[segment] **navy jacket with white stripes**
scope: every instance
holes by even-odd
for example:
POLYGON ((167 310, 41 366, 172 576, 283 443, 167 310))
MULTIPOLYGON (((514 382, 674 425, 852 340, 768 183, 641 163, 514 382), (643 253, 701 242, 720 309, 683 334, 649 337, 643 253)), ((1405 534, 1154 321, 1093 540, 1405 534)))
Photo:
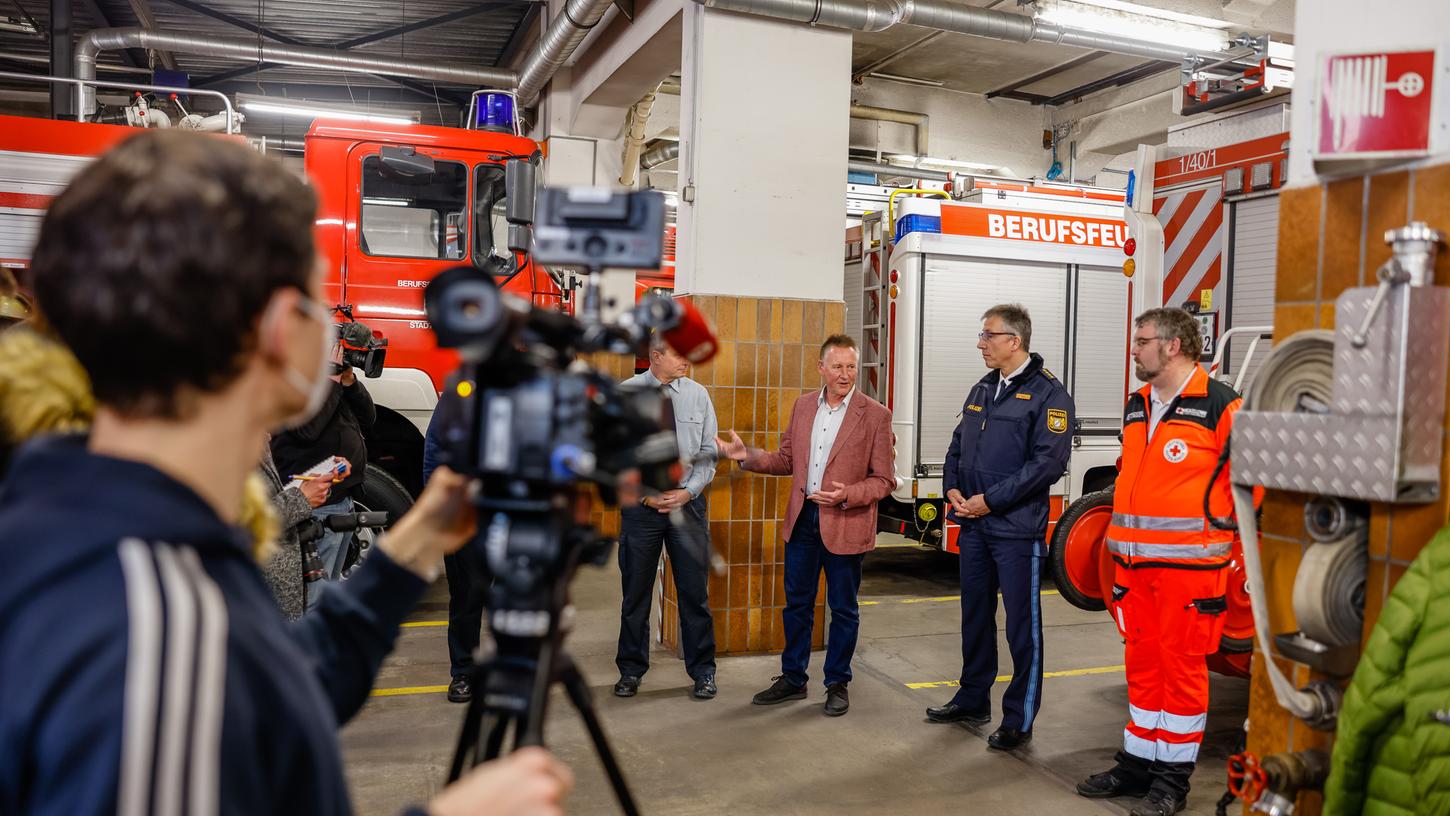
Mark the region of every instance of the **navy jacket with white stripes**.
POLYGON ((402 621, 426 588, 423 581, 377 552, 300 622, 289 625, 277 607, 241 533, 223 523, 196 493, 148 465, 88 454, 79 437, 42 440, 21 450, 0 490, 0 814, 94 814, 346 814, 350 809, 336 728, 361 708, 402 621))

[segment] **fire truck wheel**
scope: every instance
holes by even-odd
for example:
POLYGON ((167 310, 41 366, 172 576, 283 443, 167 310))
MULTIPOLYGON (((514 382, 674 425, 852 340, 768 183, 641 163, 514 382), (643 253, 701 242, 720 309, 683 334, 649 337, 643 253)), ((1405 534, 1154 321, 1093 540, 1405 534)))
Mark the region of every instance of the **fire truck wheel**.
POLYGON ((1104 580, 1111 584, 1111 572, 1104 570, 1104 538, 1112 512, 1113 492, 1112 487, 1087 494, 1072 503, 1059 519, 1054 529, 1049 550, 1049 564, 1056 586, 1064 599, 1076 607, 1088 611, 1105 611, 1104 580))
MULTIPOLYGON (((400 482, 380 467, 370 463, 365 468, 364 481, 354 495, 355 512, 380 511, 388 513, 388 527, 410 509, 413 503, 412 497, 400 482)), ((350 571, 353 566, 366 558, 380 530, 369 528, 357 530, 349 543, 349 551, 344 564, 344 571, 350 571)))

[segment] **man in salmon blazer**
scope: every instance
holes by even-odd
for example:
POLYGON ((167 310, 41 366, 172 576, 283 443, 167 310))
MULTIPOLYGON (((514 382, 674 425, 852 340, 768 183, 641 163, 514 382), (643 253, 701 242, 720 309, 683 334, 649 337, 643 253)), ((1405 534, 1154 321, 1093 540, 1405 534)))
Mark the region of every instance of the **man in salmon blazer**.
POLYGON ((823 712, 829 716, 845 715, 849 706, 847 690, 859 628, 858 593, 864 554, 874 548, 877 529, 877 502, 889 494, 894 486, 891 414, 883 405, 856 390, 858 355, 855 342, 847 335, 832 335, 822 344, 818 367, 823 387, 800 397, 793 408, 790 424, 775 453, 748 447, 732 429, 729 441, 717 439, 720 452, 751 472, 791 477, 791 492, 782 535, 786 542, 785 577, 786 604, 782 613, 786 642, 782 657, 782 673, 769 688, 753 696, 753 704, 768 705, 806 697, 815 600, 820 573, 824 570, 831 618, 824 671, 827 697, 823 712))

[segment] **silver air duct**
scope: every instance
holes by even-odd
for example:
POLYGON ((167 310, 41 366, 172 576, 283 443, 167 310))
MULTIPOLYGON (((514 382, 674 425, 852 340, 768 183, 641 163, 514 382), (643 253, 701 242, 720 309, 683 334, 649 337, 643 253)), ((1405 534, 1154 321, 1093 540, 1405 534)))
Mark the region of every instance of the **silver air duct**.
MULTIPOLYGON (((518 77, 514 72, 502 69, 422 62, 342 51, 292 46, 248 38, 232 38, 170 33, 141 28, 94 29, 84 35, 77 44, 74 59, 75 76, 80 79, 96 79, 97 56, 101 51, 134 48, 278 63, 284 65, 377 74, 466 85, 507 88, 513 86, 518 77)), ((82 89, 82 109, 87 114, 95 113, 95 93, 92 87, 82 89)))

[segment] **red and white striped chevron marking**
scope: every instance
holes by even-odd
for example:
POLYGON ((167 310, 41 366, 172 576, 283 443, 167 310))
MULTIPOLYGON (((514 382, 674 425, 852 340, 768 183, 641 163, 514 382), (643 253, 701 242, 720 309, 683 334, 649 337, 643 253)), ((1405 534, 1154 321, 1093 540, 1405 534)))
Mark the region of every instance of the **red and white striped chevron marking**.
POLYGON ((1217 288, 1222 275, 1222 244, 1224 227, 1221 184, 1215 183, 1209 186, 1168 193, 1154 200, 1154 213, 1164 228, 1164 306, 1178 306, 1188 299, 1197 299, 1201 290, 1217 288))

